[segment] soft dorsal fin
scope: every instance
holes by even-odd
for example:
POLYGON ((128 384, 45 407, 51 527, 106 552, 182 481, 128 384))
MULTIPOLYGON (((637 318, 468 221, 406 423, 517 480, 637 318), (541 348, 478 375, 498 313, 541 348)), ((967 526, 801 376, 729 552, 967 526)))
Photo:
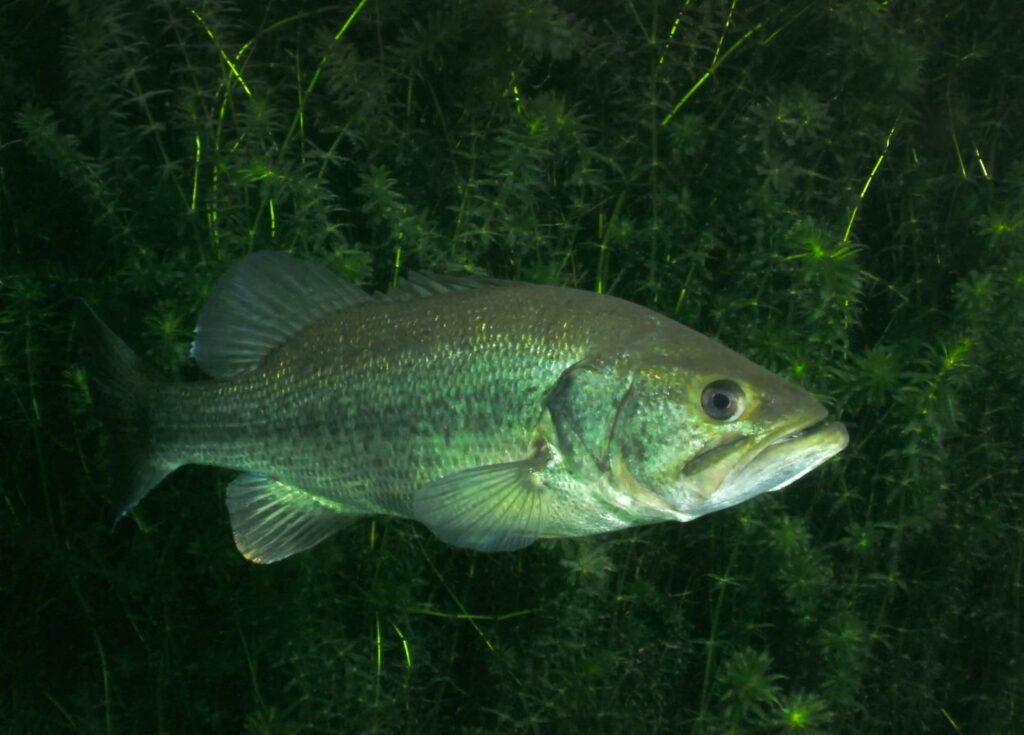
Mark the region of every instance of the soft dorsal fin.
POLYGON ((215 286, 199 317, 192 353, 200 367, 210 376, 222 379, 233 378, 258 366, 268 353, 316 321, 338 310, 371 300, 370 296, 358 288, 342 280, 321 265, 298 259, 281 252, 261 251, 248 256, 232 266, 215 286))

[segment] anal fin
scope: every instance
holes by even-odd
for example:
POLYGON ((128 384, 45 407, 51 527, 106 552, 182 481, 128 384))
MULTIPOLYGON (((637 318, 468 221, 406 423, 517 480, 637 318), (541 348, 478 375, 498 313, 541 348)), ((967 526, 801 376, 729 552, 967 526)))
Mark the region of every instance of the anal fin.
POLYGON ((243 556, 256 563, 267 564, 275 562, 311 548, 362 515, 334 501, 262 475, 254 474, 243 474, 230 483, 227 489, 226 500, 236 546, 243 556))

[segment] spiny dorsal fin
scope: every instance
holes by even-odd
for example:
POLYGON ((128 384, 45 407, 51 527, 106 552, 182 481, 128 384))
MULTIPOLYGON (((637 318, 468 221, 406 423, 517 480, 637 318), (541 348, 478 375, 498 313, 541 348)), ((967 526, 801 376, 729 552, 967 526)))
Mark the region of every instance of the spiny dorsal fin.
POLYGON ((210 376, 222 379, 232 378, 256 368, 268 353, 313 323, 334 312, 370 300, 370 296, 358 288, 342 280, 321 265, 298 259, 281 252, 261 251, 248 256, 232 266, 217 283, 199 317, 192 353, 200 367, 210 376))
POLYGON ((386 293, 374 293, 374 299, 396 302, 412 300, 449 292, 493 286, 525 286, 529 284, 473 275, 456 276, 410 271, 406 277, 400 278, 394 288, 386 293))

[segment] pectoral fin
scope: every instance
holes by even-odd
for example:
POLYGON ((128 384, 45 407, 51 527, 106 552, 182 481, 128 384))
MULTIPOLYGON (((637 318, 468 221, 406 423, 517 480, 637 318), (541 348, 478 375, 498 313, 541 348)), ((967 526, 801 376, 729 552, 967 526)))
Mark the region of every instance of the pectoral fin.
POLYGON ((482 551, 510 551, 526 547, 535 541, 551 523, 554 505, 552 493, 534 474, 546 464, 542 458, 533 458, 522 461, 475 467, 432 482, 417 489, 413 496, 413 515, 442 540, 454 546, 482 551))
POLYGON ((361 515, 329 499, 257 474, 243 474, 230 483, 227 490, 226 501, 237 549, 250 561, 265 564, 272 563, 313 547, 341 528, 357 519, 361 515))

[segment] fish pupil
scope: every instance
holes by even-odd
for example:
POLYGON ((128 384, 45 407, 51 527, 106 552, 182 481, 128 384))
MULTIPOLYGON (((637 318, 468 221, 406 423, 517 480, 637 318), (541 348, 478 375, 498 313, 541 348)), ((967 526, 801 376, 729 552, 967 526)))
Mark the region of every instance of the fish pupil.
POLYGON ((713 382, 704 388, 701 399, 703 409, 711 418, 722 421, 733 419, 741 412, 743 393, 739 385, 732 381, 726 380, 719 380, 713 382))

